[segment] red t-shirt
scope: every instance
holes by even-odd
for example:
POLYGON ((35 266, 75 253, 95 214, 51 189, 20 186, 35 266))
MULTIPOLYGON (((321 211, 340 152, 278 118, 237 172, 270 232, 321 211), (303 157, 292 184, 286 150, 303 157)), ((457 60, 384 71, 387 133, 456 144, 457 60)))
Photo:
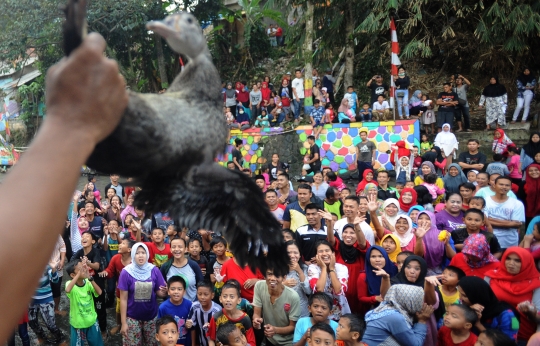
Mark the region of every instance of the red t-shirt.
POLYGON ((441 346, 474 346, 477 340, 477 336, 471 332, 470 333, 469 337, 464 341, 460 343, 454 343, 451 336, 451 329, 445 326, 443 326, 439 329, 437 338, 438 340, 438 345, 441 346))
POLYGON ((241 286, 241 297, 247 300, 251 303, 253 301, 254 291, 255 284, 249 289, 244 288, 244 283, 249 279, 257 278, 261 280, 265 279, 258 269, 255 275, 248 266, 242 268, 236 264, 234 260, 229 260, 224 263, 221 269, 220 275, 224 276, 224 283, 229 279, 237 279, 241 286))
MULTIPOLYGON (((115 254, 111 259, 108 266, 104 271, 108 274, 107 278, 109 279, 115 277, 118 279, 122 270, 123 270, 125 266, 123 264, 121 260, 122 256, 121 254, 115 254)), ((120 298, 118 287, 116 290, 116 297, 120 298)))
MULTIPOLYGON (((216 333, 218 328, 223 325, 227 323, 232 323, 236 325, 246 337, 248 344, 254 346, 256 345, 255 337, 253 329, 251 320, 245 312, 239 319, 233 319, 228 316, 224 310, 216 313, 211 319, 208 326, 207 337, 211 340, 216 341, 216 333)), ((227 262, 233 262, 232 260, 227 262)))
POLYGON ((281 37, 283 33, 283 31, 281 27, 278 27, 275 34, 276 37, 281 37))
POLYGON ((144 242, 144 243, 148 248, 150 253, 149 256, 149 262, 153 264, 158 267, 159 267, 173 257, 173 256, 170 250, 170 244, 162 244, 165 246, 163 250, 159 250, 156 245, 152 242, 144 242))

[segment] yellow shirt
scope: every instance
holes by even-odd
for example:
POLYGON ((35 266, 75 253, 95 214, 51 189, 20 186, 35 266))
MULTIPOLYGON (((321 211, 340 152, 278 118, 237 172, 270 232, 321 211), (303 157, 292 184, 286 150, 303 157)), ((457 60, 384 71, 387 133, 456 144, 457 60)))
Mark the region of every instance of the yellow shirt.
POLYGON ((441 285, 440 287, 439 285, 439 290, 443 298, 444 304, 445 304, 445 308, 448 309, 449 306, 455 303, 459 303, 460 296, 459 294, 459 290, 458 292, 456 288, 456 292, 454 294, 450 295, 449 296, 445 294, 441 285))

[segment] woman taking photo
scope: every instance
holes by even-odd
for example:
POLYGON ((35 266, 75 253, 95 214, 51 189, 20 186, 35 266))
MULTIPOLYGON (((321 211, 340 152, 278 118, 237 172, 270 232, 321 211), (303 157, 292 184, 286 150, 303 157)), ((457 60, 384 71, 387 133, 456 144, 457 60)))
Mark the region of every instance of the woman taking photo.
POLYGON ((479 108, 482 108, 485 103, 486 109, 486 131, 490 130, 494 127, 499 128, 506 125, 505 115, 508 101, 507 92, 505 86, 499 83, 497 75, 490 78, 490 83, 484 89, 481 96, 479 104, 479 108))
POLYGON ((158 308, 156 297, 158 296, 163 298, 167 296, 167 290, 166 283, 158 268, 148 262, 149 256, 148 248, 142 243, 136 243, 131 250, 132 263, 126 266, 122 271, 119 278, 118 287, 120 291, 120 311, 122 327, 121 332, 123 336, 123 346, 136 346, 157 345, 155 337, 155 321, 157 316, 158 308))
POLYGON ((521 109, 524 109, 522 120, 522 124, 526 122, 529 113, 531 101, 534 97, 534 91, 537 82, 535 78, 531 73, 529 68, 525 67, 521 75, 516 80, 518 94, 517 95, 517 103, 515 111, 513 115, 511 123, 514 124, 519 116, 521 109))

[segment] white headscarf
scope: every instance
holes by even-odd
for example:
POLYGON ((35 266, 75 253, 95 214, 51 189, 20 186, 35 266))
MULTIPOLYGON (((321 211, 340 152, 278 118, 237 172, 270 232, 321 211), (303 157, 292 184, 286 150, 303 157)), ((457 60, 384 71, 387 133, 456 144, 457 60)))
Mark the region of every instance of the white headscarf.
MULTIPOLYGON (((437 134, 434 141, 434 145, 439 147, 445 154, 448 157, 455 148, 457 151, 459 142, 455 136, 450 130, 452 125, 445 123, 442 127, 442 131, 437 134), (445 126, 448 126, 448 131, 444 130, 445 126)), ((455 157, 455 151, 454 154, 455 157)))
POLYGON ((400 219, 405 219, 408 223, 408 229, 406 233, 402 235, 396 231, 392 233, 399 238, 401 247, 406 247, 411 241, 415 235, 414 236, 413 229, 413 224, 412 220, 409 216, 405 215, 401 215, 397 216, 395 222, 394 221, 394 226, 395 228, 395 223, 400 219))
POLYGON ((147 247, 144 243, 140 242, 132 246, 131 253, 132 263, 128 265, 124 268, 132 277, 139 281, 144 281, 148 280, 151 276, 152 271, 155 266, 152 264, 148 263, 149 255, 149 251, 147 247), (146 252, 146 262, 142 265, 137 265, 135 258, 136 253, 139 247, 143 247, 146 252))
POLYGON ((394 198, 389 198, 384 201, 382 205, 382 212, 381 210, 382 215, 380 216, 379 217, 379 221, 382 225, 382 216, 384 216, 389 223, 394 227, 397 220, 400 216, 398 215, 400 210, 400 205, 398 200, 394 198), (395 216, 388 216, 386 213, 385 209, 389 204, 393 204, 397 207, 398 211, 395 216))

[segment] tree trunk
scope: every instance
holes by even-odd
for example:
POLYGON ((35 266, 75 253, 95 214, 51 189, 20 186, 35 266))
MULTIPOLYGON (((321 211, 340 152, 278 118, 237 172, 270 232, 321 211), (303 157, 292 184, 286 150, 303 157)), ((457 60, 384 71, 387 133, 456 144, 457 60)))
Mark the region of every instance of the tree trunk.
POLYGON ((313 84, 312 81, 312 73, 313 51, 312 49, 314 33, 313 25, 314 19, 314 4, 309 0, 305 2, 306 10, 304 14, 305 18, 305 28, 306 32, 303 50, 304 68, 304 78, 305 94, 304 105, 310 107, 308 106, 313 106, 312 91, 313 84))
POLYGON ((351 1, 349 1, 348 6, 346 18, 347 19, 346 26, 346 31, 345 64, 344 87, 345 88, 353 85, 354 75, 354 37, 353 37, 355 25, 354 20, 353 6, 351 1))
POLYGON ((154 33, 154 36, 157 54, 158 65, 159 73, 161 81, 161 88, 166 89, 169 85, 166 70, 165 64, 165 60, 163 50, 162 40, 161 37, 154 33))

